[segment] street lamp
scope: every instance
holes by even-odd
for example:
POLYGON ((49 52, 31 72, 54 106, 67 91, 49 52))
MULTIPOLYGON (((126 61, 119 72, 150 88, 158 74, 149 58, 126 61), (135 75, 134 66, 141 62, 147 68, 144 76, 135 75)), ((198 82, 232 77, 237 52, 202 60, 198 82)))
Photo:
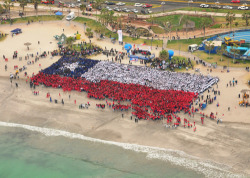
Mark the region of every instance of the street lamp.
POLYGON ((152 49, 152 44, 153 38, 152 36, 151 43, 151 51, 152 49))
POLYGON ((162 46, 162 50, 164 50, 164 37, 163 35, 162 46))

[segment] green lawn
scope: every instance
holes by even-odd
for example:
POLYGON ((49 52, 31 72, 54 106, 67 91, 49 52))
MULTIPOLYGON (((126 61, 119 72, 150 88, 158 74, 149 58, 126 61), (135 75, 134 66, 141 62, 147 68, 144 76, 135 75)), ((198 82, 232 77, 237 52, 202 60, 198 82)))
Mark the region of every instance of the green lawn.
POLYGON ((165 30, 163 28, 156 26, 151 26, 152 31, 156 34, 161 34, 165 33, 165 30))
POLYGON ((222 66, 227 66, 228 64, 228 60, 229 62, 229 67, 243 67, 250 66, 250 61, 245 61, 245 63, 241 60, 234 60, 240 63, 239 64, 235 64, 233 63, 233 59, 222 55, 222 62, 221 60, 221 56, 217 54, 210 54, 210 58, 209 59, 209 54, 206 53, 201 51, 197 51, 193 53, 195 54, 194 55, 198 56, 199 57, 205 61, 211 63, 216 63, 217 61, 217 65, 222 66))
MULTIPOLYGON (((98 28, 102 26, 102 24, 101 23, 94 20, 83 17, 77 17, 73 20, 79 23, 83 23, 82 24, 86 23, 86 26, 92 29, 92 31, 94 31, 98 29, 98 28)), ((104 33, 105 36, 110 37, 110 36, 117 39, 118 37, 118 35, 117 34, 112 32, 106 28, 105 28, 103 33, 104 33)))
POLYGON ((176 50, 186 51, 187 53, 188 49, 188 46, 192 44, 198 44, 198 45, 202 43, 203 39, 204 38, 197 38, 193 39, 188 39, 174 40, 168 41, 167 46, 167 48, 175 49, 176 50))
MULTIPOLYGON (((147 19, 148 22, 152 23, 153 20, 153 23, 161 25, 166 22, 170 22, 172 26, 172 31, 176 31, 177 29, 179 30, 183 29, 183 24, 184 24, 181 20, 181 23, 180 20, 182 16, 183 15, 171 15, 167 16, 151 18, 147 19), (179 23, 180 21, 180 24, 179 23)), ((207 26, 211 25, 213 22, 213 20, 209 17, 200 17, 192 16, 188 16, 189 20, 195 22, 195 28, 200 29, 201 27, 201 21, 202 19, 206 19, 207 21, 207 26)))
MULTIPOLYGON (((27 23, 28 21, 32 21, 33 19, 33 22, 36 22, 40 20, 41 21, 48 21, 61 20, 65 17, 64 16, 60 16, 50 15, 52 16, 48 15, 44 15, 46 16, 32 16, 28 17, 18 18, 13 19, 13 23, 27 23)), ((10 22, 9 20, 5 22, 7 22, 8 25, 10 22)), ((3 22, 1 22, 1 24, 6 24, 3 22)))

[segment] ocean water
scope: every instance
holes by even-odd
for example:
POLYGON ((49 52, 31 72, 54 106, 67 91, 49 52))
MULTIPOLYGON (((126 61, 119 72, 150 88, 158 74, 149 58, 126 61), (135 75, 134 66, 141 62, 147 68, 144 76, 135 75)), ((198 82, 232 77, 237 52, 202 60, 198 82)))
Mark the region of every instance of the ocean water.
POLYGON ((3 178, 57 178, 106 177, 169 177, 173 178, 184 177, 190 178, 203 177, 215 177, 219 176, 232 177, 239 177, 229 172, 229 168, 208 162, 203 162, 196 158, 189 156, 182 152, 172 150, 168 150, 154 147, 149 147, 132 144, 105 141, 63 131, 30 126, 24 125, 0 122, 0 177, 3 178))

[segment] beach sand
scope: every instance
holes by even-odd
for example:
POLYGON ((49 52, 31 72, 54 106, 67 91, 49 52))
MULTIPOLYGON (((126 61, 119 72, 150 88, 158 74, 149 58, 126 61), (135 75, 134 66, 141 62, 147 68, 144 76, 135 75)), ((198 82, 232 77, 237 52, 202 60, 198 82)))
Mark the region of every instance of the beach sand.
MULTIPOLYGON (((39 91, 39 95, 35 96, 29 86, 25 81, 24 72, 20 73, 20 80, 14 80, 11 86, 9 78, 10 72, 15 73, 14 65, 22 66, 26 65, 28 75, 36 74, 40 70, 46 68, 59 59, 59 57, 49 58, 41 58, 38 62, 33 65, 27 65, 27 61, 23 60, 25 55, 42 51, 50 51, 57 48, 56 42, 53 37, 55 35, 60 35, 64 28, 65 34, 74 34, 78 30, 86 40, 84 33, 82 24, 63 22, 46 22, 42 23, 35 23, 28 26, 24 24, 18 24, 10 26, 0 26, 0 31, 7 33, 16 28, 22 28, 23 33, 12 38, 10 34, 4 41, 0 42, 0 102, 1 106, 0 111, 1 114, 0 121, 24 124, 34 126, 58 129, 106 140, 152 146, 183 151, 190 155, 195 156, 202 160, 208 160, 226 165, 232 167, 231 171, 250 174, 250 112, 249 108, 238 107, 239 100, 238 95, 242 89, 249 89, 246 83, 246 79, 249 74, 243 69, 232 68, 229 73, 221 72, 221 69, 213 69, 213 72, 208 73, 206 67, 198 66, 203 74, 208 74, 219 77, 218 89, 214 86, 214 90, 220 90, 221 94, 214 103, 209 105, 203 112, 209 116, 210 112, 218 113, 217 117, 221 118, 223 122, 217 125, 215 120, 205 119, 205 124, 201 126, 200 113, 190 118, 188 115, 180 114, 181 118, 187 118, 188 120, 196 122, 197 131, 195 132, 191 129, 180 127, 176 129, 166 129, 163 125, 163 121, 141 121, 137 124, 130 118, 131 112, 124 112, 125 115, 123 119, 120 112, 109 109, 98 109, 95 107, 96 103, 104 103, 106 102, 87 98, 87 94, 83 92, 80 93, 75 91, 65 93, 60 89, 47 88, 43 86, 36 87, 35 91, 39 91), (88 109, 82 110, 78 109, 78 104, 85 103, 89 101, 91 105, 88 109), (238 80, 238 85, 233 87, 226 87, 226 84, 234 78, 238 80), (50 103, 46 95, 49 91, 53 99, 58 99, 59 104, 50 103), (18 51, 18 55, 23 57, 22 61, 12 59, 13 51, 18 51), (26 42, 31 42, 30 51, 23 44, 26 42), (4 62, 1 55, 5 55, 10 61, 4 62), (8 71, 4 70, 4 64, 8 64, 8 71), (63 97, 65 105, 64 106, 59 102, 63 97), (15 81, 20 85, 17 89, 15 86, 15 81), (216 106, 219 101, 220 107, 216 106), (76 105, 73 103, 76 99, 76 105)), ((113 47, 120 51, 123 47, 119 45, 114 45, 107 40, 101 41, 92 38, 92 42, 104 48, 105 46, 109 49, 113 47)), ((106 60, 105 56, 101 55, 92 58, 106 60)), ((128 63, 128 59, 124 59, 121 63, 128 63)), ((155 49, 153 52, 158 53, 155 49)))

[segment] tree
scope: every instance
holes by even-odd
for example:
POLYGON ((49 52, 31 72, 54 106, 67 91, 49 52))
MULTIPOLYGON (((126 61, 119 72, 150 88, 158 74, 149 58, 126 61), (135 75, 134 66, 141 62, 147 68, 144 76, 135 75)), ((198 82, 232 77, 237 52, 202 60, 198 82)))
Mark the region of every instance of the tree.
POLYGON ((0 14, 4 13, 5 10, 4 9, 2 5, 0 3, 0 14))
POLYGON ((152 24, 153 26, 154 20, 154 19, 152 15, 151 14, 149 20, 152 24))
POLYGON ((222 45, 220 49, 217 49, 217 54, 221 56, 221 62, 222 60, 222 56, 226 51, 226 46, 224 45, 222 45))
POLYGON ((246 13, 246 12, 242 14, 242 19, 245 20, 246 26, 250 25, 249 24, 250 12, 246 13))
POLYGON ((21 7, 22 7, 24 13, 24 11, 25 6, 27 6, 27 0, 19 0, 20 6, 21 7))
POLYGON ((10 16, 10 8, 13 7, 14 7, 14 5, 11 0, 8 0, 4 1, 4 2, 3 6, 8 13, 9 11, 9 18, 10 16))
POLYGON ((201 24, 199 25, 203 28, 204 34, 204 40, 205 38, 205 32, 207 25, 208 27, 209 21, 208 23, 207 19, 203 18, 201 20, 201 24))
POLYGON ((38 6, 40 2, 40 0, 32 0, 32 2, 34 6, 35 12, 36 10, 36 14, 37 16, 38 6))
POLYGON ((87 38, 93 37, 93 33, 91 29, 92 28, 87 28, 86 31, 86 35, 89 37, 87 38))
POLYGON ((80 4, 80 9, 82 12, 82 14, 84 14, 86 7, 85 3, 84 5, 83 3, 81 6, 80 4))
POLYGON ((235 63, 235 56, 239 54, 240 54, 240 50, 238 49, 236 45, 235 46, 234 44, 230 50, 231 54, 232 52, 234 57, 233 58, 233 63, 235 63))
POLYGON ((75 40, 73 37, 68 37, 67 36, 66 41, 67 46, 71 48, 73 43, 75 40))
POLYGON ((187 35, 187 29, 189 21, 189 17, 185 15, 184 15, 181 20, 186 26, 186 37, 187 35))
POLYGON ((168 51, 164 50, 163 50, 161 51, 160 52, 159 57, 161 60, 165 60, 169 59, 169 55, 168 51))
POLYGON ((207 49, 209 53, 209 59, 211 59, 210 56, 211 51, 213 50, 215 46, 214 47, 213 41, 207 41, 205 47, 206 51, 207 49))
POLYGON ((239 24, 238 22, 235 22, 235 23, 236 28, 239 24))
POLYGON ((228 12, 226 16, 226 21, 228 22, 230 26, 230 30, 232 30, 232 26, 233 22, 236 18, 234 13, 230 12, 228 12))
POLYGON ((93 3, 93 8, 97 9, 96 10, 96 19, 97 17, 97 10, 102 8, 101 7, 101 6, 103 2, 103 0, 96 0, 94 4, 93 3))

